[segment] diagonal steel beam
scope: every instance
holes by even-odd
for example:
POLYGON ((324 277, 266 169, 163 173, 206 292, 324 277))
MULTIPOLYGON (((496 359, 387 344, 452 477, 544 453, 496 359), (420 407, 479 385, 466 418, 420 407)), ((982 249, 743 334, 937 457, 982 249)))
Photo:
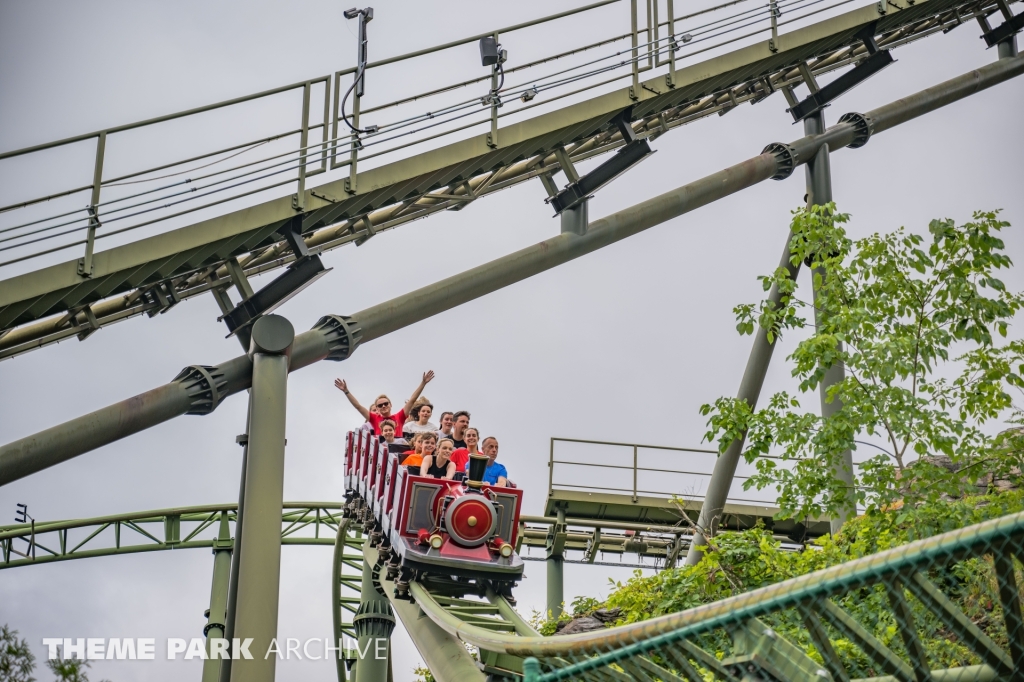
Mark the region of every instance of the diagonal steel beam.
MULTIPOLYGON (((325 316, 313 329, 296 337, 289 370, 293 371, 325 359, 344 360, 360 342, 370 341, 585 255, 776 176, 782 170, 788 172, 816 154, 824 145, 833 151, 855 143, 860 133, 855 123, 843 121, 819 135, 803 137, 789 145, 772 145, 762 154, 590 223, 586 236, 565 233, 355 314, 352 318, 325 316)), ((170 383, 130 399, 0 447, 0 486, 11 482, 186 413, 207 413, 226 397, 250 387, 253 363, 244 355, 212 367, 192 366, 170 383)), ((1003 59, 868 112, 874 135, 1024 73, 1024 57, 1003 59)))
POLYGON ((832 645, 824 624, 814 610, 805 605, 801 605, 798 609, 804 624, 823 659, 824 663, 834 682, 850 682, 850 677, 837 653, 832 645))
POLYGON ((1008 655, 972 621, 922 573, 917 572, 905 584, 908 590, 946 626, 957 638, 961 640, 986 664, 993 669, 1009 676, 1012 670, 1012 661, 1008 655))
POLYGON ((689 682, 704 682, 704 678, 693 666, 687 657, 673 647, 665 647, 659 651, 672 661, 675 666, 677 671, 689 682))
POLYGON ((927 653, 917 633, 916 625, 912 610, 904 594, 904 587, 901 579, 895 576, 891 581, 885 581, 885 590, 897 624, 905 649, 909 656, 917 682, 932 682, 932 674, 927 653))
POLYGON ((1013 666, 1012 682, 1021 682, 1024 678, 1024 620, 1021 609, 1019 588, 1016 579, 1012 554, 1008 545, 997 549, 992 553, 999 595, 1013 666))
POLYGON ((914 670, 904 662, 890 649, 883 644, 840 607, 827 598, 823 598, 816 601, 812 608, 824 619, 858 645, 871 661, 887 674, 892 676, 899 682, 915 682, 914 670))

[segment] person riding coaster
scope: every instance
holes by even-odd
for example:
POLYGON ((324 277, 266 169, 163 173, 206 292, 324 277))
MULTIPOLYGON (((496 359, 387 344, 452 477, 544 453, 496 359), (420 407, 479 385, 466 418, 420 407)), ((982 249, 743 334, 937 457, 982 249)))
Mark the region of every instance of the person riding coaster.
POLYGON ((372 545, 377 547, 390 579, 395 581, 396 596, 407 599, 409 583, 429 576, 446 577, 455 576, 480 586, 490 585, 499 593, 511 598, 511 589, 522 576, 523 561, 514 551, 523 491, 498 487, 483 480, 491 460, 480 456, 471 458, 466 482, 452 480, 454 465, 450 458, 451 444, 443 441, 439 448, 425 457, 418 470, 399 465, 399 457, 375 439, 359 439, 354 433, 351 441, 359 444, 345 484, 353 494, 352 512, 364 520, 372 545))

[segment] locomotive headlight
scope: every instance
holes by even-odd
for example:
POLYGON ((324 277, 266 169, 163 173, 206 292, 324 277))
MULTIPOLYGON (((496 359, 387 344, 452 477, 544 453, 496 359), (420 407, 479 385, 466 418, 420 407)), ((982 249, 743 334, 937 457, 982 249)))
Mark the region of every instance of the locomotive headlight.
POLYGON ((500 537, 495 536, 491 541, 490 546, 492 550, 498 552, 501 557, 507 558, 511 556, 514 550, 513 546, 500 537))
POLYGON ((439 533, 435 533, 430 536, 429 542, 431 547, 434 549, 440 549, 443 544, 443 538, 439 533))
POLYGON ((491 501, 480 494, 462 495, 448 506, 444 514, 444 527, 454 542, 462 547, 477 547, 489 541, 494 535, 497 522, 497 514, 491 501))

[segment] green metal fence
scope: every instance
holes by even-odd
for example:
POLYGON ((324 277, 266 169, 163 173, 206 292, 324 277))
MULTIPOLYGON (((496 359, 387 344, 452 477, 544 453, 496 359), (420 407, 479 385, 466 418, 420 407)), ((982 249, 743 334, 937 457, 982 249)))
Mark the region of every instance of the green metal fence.
MULTIPOLYGON (((1019 680, 1024 678, 1024 632, 1019 587, 1021 576, 1020 557, 1024 555, 1024 513, 1018 513, 907 544, 696 608, 627 626, 574 636, 521 640, 518 647, 501 645, 506 652, 529 656, 522 665, 526 682, 552 682, 556 680, 747 681, 896 680, 906 682, 933 680, 1019 680)), ((461 632, 471 642, 477 633, 461 632)), ((494 648, 497 641, 478 643, 494 648)))

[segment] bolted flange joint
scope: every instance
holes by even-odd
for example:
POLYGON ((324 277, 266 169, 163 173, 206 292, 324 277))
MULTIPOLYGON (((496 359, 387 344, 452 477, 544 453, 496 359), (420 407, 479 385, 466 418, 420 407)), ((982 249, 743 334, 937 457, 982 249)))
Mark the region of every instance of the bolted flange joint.
POLYGON ((184 385, 190 399, 190 406, 186 414, 205 415, 214 411, 224 397, 223 390, 226 384, 226 379, 218 367, 194 365, 185 368, 175 377, 173 381, 184 385))
POLYGON ((854 141, 847 145, 851 148, 858 148, 867 144, 873 132, 874 124, 874 120, 869 116, 854 112, 842 115, 838 121, 839 124, 848 123, 852 125, 855 131, 854 141))
POLYGON ((361 330, 357 321, 350 317, 337 315, 329 315, 322 318, 314 325, 313 329, 324 334, 329 348, 329 353, 324 359, 334 361, 342 361, 348 358, 359 345, 361 338, 361 330))
POLYGON ((353 626, 357 637, 390 638, 395 626, 395 618, 390 604, 385 601, 368 601, 361 603, 353 619, 353 626))
POLYGON ((203 629, 203 634, 205 638, 208 634, 211 629, 218 628, 220 629, 222 633, 225 632, 225 625, 220 623, 211 622, 206 625, 203 629))
POLYGON ((789 145, 782 143, 770 143, 762 152, 762 154, 772 154, 775 158, 777 166, 776 173, 770 178, 774 180, 783 180, 789 177, 793 172, 798 162, 798 155, 796 149, 789 145))

